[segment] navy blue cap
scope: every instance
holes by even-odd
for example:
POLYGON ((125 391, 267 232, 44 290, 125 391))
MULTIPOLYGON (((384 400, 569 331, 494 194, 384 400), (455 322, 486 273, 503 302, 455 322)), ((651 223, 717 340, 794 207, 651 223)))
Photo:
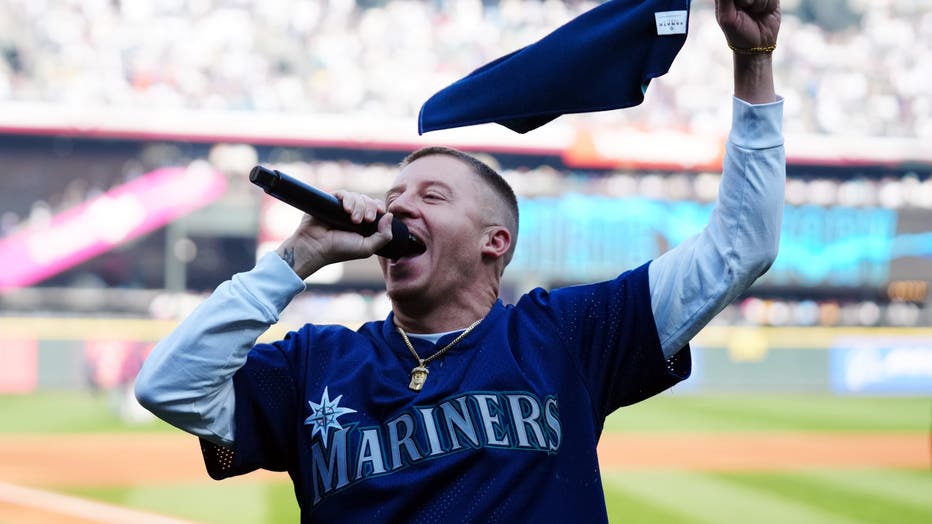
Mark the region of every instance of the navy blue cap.
POLYGON ((649 80, 666 73, 685 41, 690 0, 610 0, 580 15, 535 43, 492 61, 435 94, 422 105, 418 121, 419 134, 436 130, 495 122, 521 134, 543 125, 563 114, 601 111, 634 106, 642 103, 649 80))

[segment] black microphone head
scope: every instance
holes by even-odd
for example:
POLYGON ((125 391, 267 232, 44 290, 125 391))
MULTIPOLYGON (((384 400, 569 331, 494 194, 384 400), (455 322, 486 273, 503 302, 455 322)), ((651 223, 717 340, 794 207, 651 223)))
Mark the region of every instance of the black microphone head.
POLYGON ((251 182, 264 188, 269 188, 274 187, 275 183, 279 180, 278 174, 274 171, 259 165, 257 165, 250 170, 249 178, 251 182))
POLYGON ((396 218, 392 223, 392 240, 375 254, 395 260, 402 257, 420 254, 426 251, 426 246, 416 239, 409 231, 406 225, 396 218))

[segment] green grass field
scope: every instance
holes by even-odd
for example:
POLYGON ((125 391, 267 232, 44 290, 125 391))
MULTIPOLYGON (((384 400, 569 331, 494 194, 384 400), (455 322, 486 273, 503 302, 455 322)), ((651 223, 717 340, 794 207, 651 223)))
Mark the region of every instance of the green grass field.
POLYGON ((926 524, 932 521, 932 475, 929 471, 874 469, 870 470, 818 470, 788 473, 726 473, 668 472, 605 473, 604 483, 611 521, 628 523, 707 524, 717 523, 794 524, 926 524))
MULTIPOLYGON (((787 472, 704 472, 680 470, 602 472, 611 522, 689 524, 735 523, 902 524, 932 522, 932 470, 926 469, 817 469, 787 472)), ((932 417, 932 398, 879 398, 740 394, 716 396, 689 396, 663 395, 616 413, 606 423, 606 432, 880 432, 929 434, 932 417)), ((62 492, 207 523, 239 524, 297 522, 298 516, 291 485, 283 482, 215 482, 205 478, 204 482, 177 484, 152 484, 103 488, 58 487, 62 492)), ((137 431, 174 431, 160 422, 127 428, 112 414, 107 397, 56 393, 24 397, 0 396, 0 434, 137 431)))

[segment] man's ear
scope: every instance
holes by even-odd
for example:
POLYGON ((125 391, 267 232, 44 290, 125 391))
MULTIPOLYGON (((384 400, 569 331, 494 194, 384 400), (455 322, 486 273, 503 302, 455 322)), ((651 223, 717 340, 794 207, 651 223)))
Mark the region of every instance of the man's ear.
POLYGON ((504 257, 511 247, 513 239, 511 234, 508 229, 502 226, 491 226, 486 229, 484 240, 481 251, 483 257, 488 257, 497 259, 504 257))

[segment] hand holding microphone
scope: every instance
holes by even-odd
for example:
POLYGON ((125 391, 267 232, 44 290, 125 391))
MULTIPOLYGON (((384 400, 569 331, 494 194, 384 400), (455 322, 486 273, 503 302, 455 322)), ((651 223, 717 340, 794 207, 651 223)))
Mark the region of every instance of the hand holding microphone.
MULTIPOLYGON (((363 236, 370 236, 378 231, 378 223, 384 214, 378 214, 375 221, 354 224, 339 200, 335 197, 310 186, 282 172, 255 165, 249 176, 251 182, 263 188, 266 193, 287 204, 315 217, 333 228, 357 233, 363 236)), ((392 239, 388 244, 376 252, 377 255, 393 259, 423 253, 426 249, 424 245, 409 233, 407 226, 396 218, 392 220, 392 239)))

